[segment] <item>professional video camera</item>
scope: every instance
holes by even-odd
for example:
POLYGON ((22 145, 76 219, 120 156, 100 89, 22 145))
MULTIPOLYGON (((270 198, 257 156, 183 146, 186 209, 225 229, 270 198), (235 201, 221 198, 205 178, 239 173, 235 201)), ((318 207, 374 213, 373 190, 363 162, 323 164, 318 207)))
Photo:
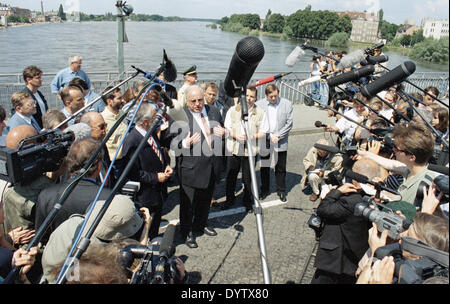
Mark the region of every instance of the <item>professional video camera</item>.
MULTIPOLYGON (((408 229, 411 223, 412 222, 396 214, 392 211, 391 209, 389 213, 381 210, 373 209, 369 206, 372 205, 376 208, 380 205, 370 197, 366 196, 362 199, 365 202, 356 204, 354 211, 354 216, 363 216, 372 222, 376 222, 379 232, 386 230, 388 230, 388 236, 393 239, 396 240, 400 239, 400 233, 408 229)), ((389 208, 385 206, 381 206, 381 208, 389 210, 389 208)))
POLYGON ((381 49, 384 45, 384 43, 382 42, 379 43, 374 45, 373 46, 366 49, 365 49, 364 53, 368 55, 369 56, 375 56, 375 50, 377 49, 381 49))
POLYGON ((51 130, 22 140, 17 149, 11 149, 6 147, 0 148, 0 178, 13 184, 26 184, 32 181, 46 172, 51 172, 59 169, 65 156, 66 156, 71 145, 75 138, 73 131, 65 133, 58 130, 51 130))
POLYGON ((405 284, 422 284, 426 279, 437 276, 441 276, 448 279, 449 275, 449 257, 448 252, 443 251, 433 248, 422 242, 413 238, 407 237, 402 237, 400 242, 393 243, 377 249, 374 255, 377 259, 382 259, 386 256, 393 256, 395 265, 394 283, 405 284), (416 256, 420 257, 420 259, 405 259, 402 254, 402 249, 416 256))
POLYGON ((175 246, 173 246, 173 240, 175 232, 175 226, 169 224, 159 246, 149 244, 151 248, 143 245, 137 244, 128 245, 121 250, 119 256, 119 263, 128 270, 133 273, 130 284, 168 284, 172 281, 175 283, 182 283, 181 276, 176 266, 175 259, 175 246), (141 259, 138 269, 133 272, 131 268, 135 259, 141 259))

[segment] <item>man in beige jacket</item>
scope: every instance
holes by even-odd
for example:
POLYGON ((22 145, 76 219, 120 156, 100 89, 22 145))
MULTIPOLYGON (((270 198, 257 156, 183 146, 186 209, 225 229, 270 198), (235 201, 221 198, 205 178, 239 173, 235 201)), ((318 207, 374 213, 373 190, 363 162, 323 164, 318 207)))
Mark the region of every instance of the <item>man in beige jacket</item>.
MULTIPOLYGON (((320 184, 324 185, 323 181, 327 179, 329 174, 334 171, 340 171, 342 168, 342 163, 343 159, 341 155, 337 154, 332 154, 326 151, 318 149, 312 147, 308 152, 306 156, 303 161, 304 166, 305 170, 305 174, 302 179, 301 184, 302 190, 305 188, 307 183, 309 183, 311 187, 313 192, 310 197, 310 200, 314 202, 319 198, 321 190, 320 189, 320 184)), ((317 142, 317 144, 328 145, 328 140, 322 139, 317 142)))

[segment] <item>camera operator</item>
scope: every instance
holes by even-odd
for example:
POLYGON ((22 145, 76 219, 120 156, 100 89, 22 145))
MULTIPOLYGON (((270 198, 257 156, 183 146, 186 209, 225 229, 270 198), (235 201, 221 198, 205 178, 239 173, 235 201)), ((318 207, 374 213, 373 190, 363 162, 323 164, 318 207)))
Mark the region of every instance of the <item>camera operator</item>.
POLYGON ((358 150, 358 154, 362 157, 366 157, 373 160, 383 167, 388 170, 402 175, 405 179, 403 183, 399 186, 398 190, 403 200, 413 204, 415 201, 419 185, 422 181, 429 185, 432 183, 435 174, 431 171, 427 169, 428 161, 432 155, 434 147, 434 137, 426 125, 419 123, 411 123, 407 125, 397 125, 394 129, 393 133, 395 160, 391 160, 377 155, 368 151, 358 150))
MULTIPOLYGON (((369 246, 368 241, 368 236, 369 222, 363 217, 354 216, 354 209, 357 203, 363 202, 363 192, 359 183, 353 180, 352 183, 346 183, 337 189, 331 190, 317 208, 317 215, 321 218, 324 223, 322 235, 321 235, 315 261, 316 271, 311 282, 313 284, 352 284, 356 282, 355 273, 359 261, 363 256, 369 246)), ((379 167, 375 162, 368 159, 359 159, 353 166, 353 171, 366 176, 371 180, 378 178, 380 173, 379 167)))
MULTIPOLYGON (((405 261, 411 261, 423 259, 425 257, 414 255, 400 247, 401 251, 401 257, 391 255, 384 256, 381 261, 378 259, 372 267, 371 265, 375 255, 377 254, 377 250, 382 250, 386 244, 388 237, 385 231, 378 237, 378 232, 377 225, 374 223, 370 233, 369 243, 372 254, 372 258, 368 259, 358 279, 358 283, 363 284, 371 284, 375 283, 388 284, 392 283, 395 275, 400 283, 402 276, 402 269, 405 261), (384 276, 382 273, 384 270, 384 276)), ((420 212, 415 217, 413 222, 407 230, 400 234, 401 237, 408 237, 419 241, 432 248, 445 252, 449 252, 449 230, 448 219, 446 219, 422 212, 420 212)), ((408 282, 407 277, 403 281, 408 282)), ((401 246, 402 240, 399 241, 401 246)))
MULTIPOLYGON (((148 242, 148 232, 151 222, 151 218, 147 208, 141 208, 144 219, 139 215, 132 200, 128 196, 122 195, 116 195, 109 206, 95 230, 91 240, 91 244, 98 243, 102 244, 110 242, 114 240, 122 240, 128 238, 138 240, 141 244, 146 246, 148 242)), ((57 279, 52 268, 58 265, 62 265, 68 254, 80 230, 86 215, 74 214, 60 225, 56 229, 50 236, 42 256, 43 276, 41 282, 55 283, 57 279)), ((98 200, 86 224, 84 233, 89 229, 105 202, 98 200)))
MULTIPOLYGON (((35 222, 36 230, 40 227, 62 195, 65 190, 74 182, 74 178, 85 165, 95 151, 99 147, 99 142, 91 138, 79 140, 73 143, 66 157, 67 169, 70 179, 62 183, 53 185, 44 189, 40 192, 36 206, 36 215, 35 222)), ((85 174, 75 187, 72 192, 63 203, 61 207, 47 231, 47 235, 43 241, 45 242, 49 234, 55 230, 60 224, 66 220, 73 214, 84 214, 88 206, 95 198, 100 188, 97 182, 102 163, 103 151, 101 151, 85 174)), ((110 189, 103 189, 99 197, 102 201, 110 195, 110 189)))
MULTIPOLYGON (((5 236, 11 232, 10 237, 19 234, 15 232, 23 232, 35 229, 34 228, 35 216, 35 203, 37 202, 38 196, 41 190, 52 184, 52 181, 43 174, 31 182, 26 184, 21 184, 19 183, 5 190, 4 199, 5 222, 4 224, 5 236)), ((6 138, 6 147, 12 149, 16 149, 22 139, 37 135, 36 131, 33 127, 26 125, 20 125, 9 132, 6 138)), ((25 243, 25 240, 29 241, 29 238, 21 239, 18 244, 19 239, 15 239, 7 238, 12 245, 21 245, 25 243)))
MULTIPOLYGON (((311 187, 313 192, 310 197, 310 200, 314 202, 321 196, 321 189, 318 187, 324 187, 325 183, 324 180, 328 179, 329 174, 333 172, 337 172, 341 171, 342 167, 342 163, 343 159, 341 155, 337 154, 332 154, 327 151, 318 149, 312 147, 308 152, 306 156, 303 161, 303 163, 305 170, 305 174, 301 181, 302 190, 306 187, 307 182, 311 187)), ((328 140, 322 139, 318 141, 317 140, 317 144, 328 145, 328 140)))

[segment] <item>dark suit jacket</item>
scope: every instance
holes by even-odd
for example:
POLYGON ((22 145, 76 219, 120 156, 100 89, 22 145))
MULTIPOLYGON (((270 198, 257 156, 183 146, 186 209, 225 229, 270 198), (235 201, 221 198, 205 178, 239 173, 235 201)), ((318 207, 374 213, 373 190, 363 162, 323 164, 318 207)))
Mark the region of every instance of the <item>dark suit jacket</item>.
POLYGON ((182 149, 182 153, 178 160, 178 173, 182 184, 193 188, 204 189, 208 188, 210 181, 213 176, 218 177, 220 176, 222 162, 219 156, 222 154, 223 139, 215 136, 212 130, 215 126, 220 125, 221 117, 219 111, 214 107, 205 104, 205 109, 208 116, 209 125, 211 129, 212 151, 209 149, 207 143, 203 144, 206 140, 200 127, 197 123, 188 109, 185 109, 188 119, 189 131, 191 132, 191 136, 198 131, 201 135, 201 141, 187 149, 182 149), (203 149, 206 149, 207 154, 203 149))
POLYGON ((338 190, 332 190, 322 201, 317 209, 317 214, 324 222, 324 229, 319 244, 315 260, 315 266, 319 269, 338 274, 345 274, 353 276, 356 272, 358 263, 369 247, 368 242, 368 230, 371 226, 370 222, 363 217, 354 216, 354 208, 357 203, 364 202, 361 193, 352 193, 348 195, 342 195, 338 190))
MULTIPOLYGON (((157 136, 153 136, 159 147, 162 154, 164 163, 161 162, 152 147, 147 143, 141 151, 134 163, 133 167, 130 171, 128 178, 131 180, 140 182, 140 188, 137 194, 137 198, 140 204, 144 206, 155 206, 162 203, 167 194, 167 188, 166 183, 162 183, 158 182, 157 172, 163 172, 168 163, 166 154, 158 140, 157 136)), ((134 127, 125 139, 122 151, 123 159, 124 157, 126 163, 128 163, 143 138, 143 137, 134 127)))
MULTIPOLYGON (((21 91, 28 93, 35 101, 36 103, 36 114, 32 115, 38 123, 42 130, 43 127, 42 118, 43 113, 42 113, 39 105, 38 102, 32 92, 26 87, 21 91)), ((44 103, 45 107, 45 111, 49 110, 48 109, 48 105, 46 100, 43 94, 38 90, 37 92, 44 103)))
MULTIPOLYGON (((71 193, 63 203, 61 207, 46 233, 47 237, 62 223, 68 219, 72 214, 85 214, 88 207, 94 200, 101 186, 89 180, 81 179, 71 193)), ((45 219, 59 200, 64 191, 74 179, 71 179, 60 184, 56 184, 44 189, 40 192, 36 206, 35 224, 36 230, 42 225, 45 219)), ((99 200, 106 200, 111 192, 108 188, 104 188, 99 196, 99 200)))

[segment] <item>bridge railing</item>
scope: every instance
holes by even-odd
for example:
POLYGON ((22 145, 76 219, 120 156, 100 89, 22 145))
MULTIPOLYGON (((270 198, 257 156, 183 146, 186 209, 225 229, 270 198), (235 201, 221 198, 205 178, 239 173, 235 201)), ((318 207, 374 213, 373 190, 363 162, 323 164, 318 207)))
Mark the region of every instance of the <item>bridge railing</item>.
MULTIPOLYGON (((303 103, 305 98, 304 94, 311 94, 311 84, 298 88, 298 82, 309 77, 309 71, 299 71, 285 77, 280 81, 276 82, 280 89, 280 96, 288 99, 295 103, 303 103), (295 88, 295 90, 289 87, 295 88)), ((4 107, 9 116, 11 106, 10 99, 12 94, 23 89, 24 83, 21 74, 0 74, 0 105, 4 107)), ((429 86, 436 86, 441 92, 440 96, 448 96, 449 86, 449 77, 448 73, 443 73, 423 72, 414 74, 408 79, 413 83, 421 88, 425 88, 429 86)), ((98 72, 94 73, 88 73, 91 80, 92 89, 97 93, 101 93, 108 85, 113 85, 119 83, 117 72, 98 72)), ((55 74, 43 74, 43 84, 39 90, 43 93, 48 103, 50 108, 62 108, 62 102, 50 91, 50 84, 55 74)), ((204 72, 199 74, 199 83, 215 82, 218 84, 225 79, 226 73, 222 72, 204 72)), ((250 83, 254 82, 268 76, 281 73, 269 71, 255 73, 250 83)), ((180 77, 172 83, 178 90, 183 84, 184 80, 180 77)), ((258 99, 264 97, 264 90, 265 86, 258 86, 258 99)), ((404 87, 408 93, 417 92, 418 90, 408 84, 404 87)), ((122 91, 124 91, 133 84, 133 79, 122 87, 122 91)), ((122 79, 133 74, 132 72, 126 72, 122 79)))

